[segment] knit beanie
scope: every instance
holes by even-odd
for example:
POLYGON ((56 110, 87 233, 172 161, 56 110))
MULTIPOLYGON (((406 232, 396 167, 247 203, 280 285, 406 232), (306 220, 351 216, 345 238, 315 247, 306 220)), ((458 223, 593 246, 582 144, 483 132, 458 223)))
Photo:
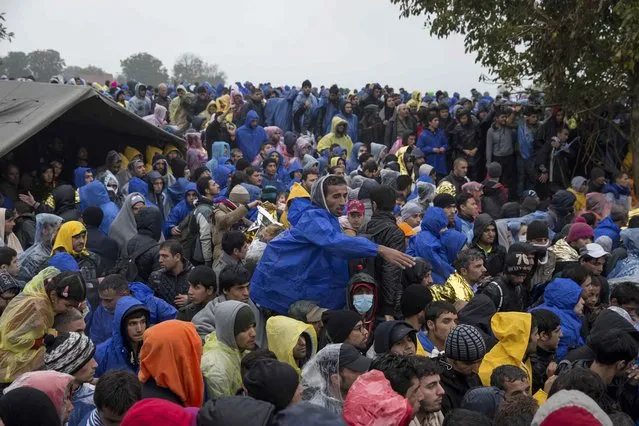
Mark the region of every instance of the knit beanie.
POLYGON ((401 297, 400 306, 401 306, 401 310, 405 318, 413 316, 424 310, 429 303, 433 300, 432 294, 428 288, 420 284, 412 284, 405 289, 401 297))
POLYGON ((530 262, 526 254, 518 253, 509 250, 509 251, 506 257, 504 270, 506 274, 521 276, 527 276, 531 271, 533 266, 530 262))
POLYGON ((241 185, 235 185, 229 195, 229 200, 236 205, 246 205, 249 201, 250 197, 247 189, 241 185))
POLYGON ((357 312, 344 310, 336 311, 327 311, 325 314, 326 321, 324 321, 324 327, 326 331, 326 335, 330 343, 342 343, 346 340, 357 323, 361 321, 361 317, 357 312))
POLYGON ((246 373, 243 378, 243 383, 248 395, 258 400, 269 402, 276 406, 276 410, 281 410, 287 407, 290 403, 295 394, 299 384, 299 376, 293 367, 288 364, 276 360, 267 359, 256 362, 246 373))
POLYGON ((607 415, 592 398, 581 392, 576 390, 561 390, 549 398, 539 409, 535 415, 533 420, 530 426, 552 426, 567 425, 571 424, 585 426, 610 426, 614 425, 607 415))
POLYGON ((529 241, 541 238, 548 238, 549 236, 548 229, 548 225, 543 221, 539 220, 535 220, 528 225, 527 234, 527 241, 529 241))
POLYGON ((589 225, 580 223, 574 223, 571 227, 566 239, 568 243, 575 241, 582 238, 589 238, 594 239, 594 233, 592 229, 589 225))
POLYGON ((470 362, 474 362, 483 358, 486 353, 486 344, 481 334, 474 326, 465 324, 460 324, 451 331, 447 337, 445 343, 445 353, 448 358, 458 361, 470 362))
POLYGON ((255 325, 256 321, 254 314, 250 307, 247 305, 241 307, 238 311, 235 318, 234 325, 234 337, 241 333, 249 329, 251 325, 255 325))
POLYGON ((502 175, 502 168, 500 164, 496 162, 492 162, 487 165, 487 173, 490 178, 500 178, 502 175))
POLYGON ((45 341, 47 348, 45 355, 45 365, 46 369, 68 374, 73 375, 78 371, 93 358, 95 351, 95 344, 84 334, 76 332, 64 332, 55 337, 48 335, 45 341))
POLYGON ((415 202, 407 202, 401 209, 401 217, 404 221, 416 214, 424 213, 424 209, 422 206, 415 202))

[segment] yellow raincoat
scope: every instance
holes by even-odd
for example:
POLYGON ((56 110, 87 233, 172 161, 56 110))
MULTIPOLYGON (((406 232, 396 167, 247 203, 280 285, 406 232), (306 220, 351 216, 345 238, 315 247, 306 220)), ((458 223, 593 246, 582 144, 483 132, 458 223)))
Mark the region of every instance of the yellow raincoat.
POLYGON ((576 200, 574 204, 574 210, 578 212, 584 210, 586 205, 586 195, 583 193, 576 190, 571 187, 570 186, 567 190, 573 194, 576 198, 576 200))
POLYGON ((44 364, 45 347, 42 341, 44 335, 53 333, 54 310, 45 288, 46 281, 60 274, 59 270, 53 267, 47 267, 35 276, 25 287, 23 291, 10 301, 0 318, 0 383, 10 383, 21 374, 41 368, 44 364))
MULTIPOLYGON (((524 362, 522 361, 526 355, 527 350, 530 339, 532 316, 530 313, 513 312, 498 312, 491 318, 491 327, 495 336, 499 341, 484 357, 479 369, 479 376, 484 386, 490 386, 490 377, 494 369, 500 366, 507 365, 513 365, 520 368, 526 372, 532 391, 532 366, 529 358, 524 362)), ((538 401, 541 406, 547 397, 543 390, 539 390, 533 397, 538 401)))
POLYGON ((127 165, 134 157, 138 155, 144 160, 144 158, 142 154, 138 149, 128 146, 126 146, 124 151, 124 155, 127 159, 127 165))
POLYGON ((340 137, 336 137, 335 131, 338 124, 345 123, 348 127, 348 122, 344 119, 338 116, 334 116, 331 123, 331 132, 326 135, 322 138, 320 140, 317 147, 317 151, 321 152, 326 149, 330 149, 333 144, 336 144, 347 151, 348 156, 352 150, 353 146, 353 142, 348 134, 348 130, 346 130, 344 136, 340 137))
POLYGON ((310 349, 307 345, 307 350, 306 361, 317 353, 317 338, 315 330, 312 325, 284 316, 278 315, 267 319, 266 328, 268 345, 268 349, 275 353, 279 361, 289 364, 297 371, 298 375, 301 375, 301 370, 293 356, 293 350, 296 345, 301 334, 305 333, 309 336, 311 344, 310 349))
POLYGON ((429 288, 433 296, 433 301, 446 301, 450 303, 454 303, 459 300, 466 301, 470 301, 474 295, 473 290, 465 279, 457 271, 450 276, 443 285, 434 285, 429 288))
POLYGON ((52 250, 51 255, 55 254, 57 249, 62 248, 69 254, 73 256, 82 255, 87 256, 90 254, 86 249, 86 241, 82 251, 76 253, 73 249, 72 242, 72 237, 84 232, 86 233, 86 229, 82 223, 78 221, 70 221, 63 224, 60 228, 55 239, 52 250))
POLYGON ((216 103, 217 111, 222 113, 221 117, 221 121, 231 122, 233 118, 233 114, 230 111, 230 106, 231 102, 230 95, 226 94, 217 98, 215 102, 216 103))
POLYGON ((172 151, 177 151, 180 157, 181 157, 181 154, 179 150, 176 146, 171 144, 167 144, 164 149, 163 154, 166 157, 168 157, 169 153, 174 152, 172 151))
POLYGON ((294 183, 287 199, 286 208, 282 214, 280 218, 280 223, 282 223, 285 228, 290 228, 290 224, 288 220, 288 210, 290 206, 293 199, 298 198, 308 198, 310 201, 310 194, 306 191, 302 185, 298 183, 294 183))
MULTIPOLYGON (((400 174, 405 175, 409 175, 408 171, 405 164, 404 157, 404 153, 405 155, 407 148, 408 150, 408 146, 402 146, 402 147, 398 149, 395 155, 397 157, 400 168, 400 174)), ((411 180, 412 178, 414 176, 411 176, 411 180)))
POLYGON ((145 165, 146 171, 147 173, 153 170, 153 166, 152 161, 155 154, 161 154, 162 156, 162 149, 158 147, 150 145, 148 145, 145 152, 147 161, 145 165))

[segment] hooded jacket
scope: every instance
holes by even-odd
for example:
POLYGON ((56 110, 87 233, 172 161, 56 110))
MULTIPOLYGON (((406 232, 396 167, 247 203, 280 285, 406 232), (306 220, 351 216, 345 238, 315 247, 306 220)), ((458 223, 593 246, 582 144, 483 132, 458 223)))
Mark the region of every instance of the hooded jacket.
POLYGON ((620 241, 620 235, 621 229, 615 224, 610 216, 608 216, 599 222, 597 226, 594 230, 594 241, 600 237, 604 236, 608 236, 612 241, 612 248, 613 250, 619 247, 620 241))
POLYGON ((344 294, 348 280, 348 259, 372 257, 377 255, 377 245, 364 238, 346 236, 342 232, 337 218, 327 210, 323 185, 326 177, 322 177, 313 185, 311 197, 313 204, 307 207, 300 215, 298 219, 289 213, 289 221, 294 225, 269 243, 253 275, 251 282, 251 298, 256 304, 283 314, 288 313, 288 306, 298 300, 314 300, 321 306, 331 309, 341 309, 345 306, 344 294))
POLYGON ((148 314, 148 310, 141 302, 134 298, 129 296, 124 296, 118 300, 115 311, 112 329, 111 338, 97 345, 95 355, 95 359, 98 364, 95 374, 97 378, 109 370, 118 369, 127 370, 137 374, 139 370, 139 363, 132 363, 130 359, 130 350, 125 343, 122 331, 126 330, 126 326, 123 322, 125 317, 132 312, 140 310, 144 311, 148 314))
POLYGON ((242 387, 242 378, 240 368, 240 364, 243 354, 237 346, 234 331, 235 320, 239 310, 248 304, 235 301, 227 301, 217 305, 214 312, 217 326, 215 332, 208 335, 205 341, 201 363, 201 368, 205 379, 213 398, 236 395, 242 387))
MULTIPOLYGON (((379 256, 374 259, 375 267, 375 280, 380 283, 381 289, 381 296, 378 300, 378 312, 382 315, 388 315, 400 317, 401 309, 399 305, 403 289, 401 283, 402 269, 391 264, 379 256)), ((392 248, 399 251, 404 251, 406 246, 404 233, 398 226, 395 218, 391 212, 376 210, 368 223, 363 229, 363 233, 368 235, 371 240, 377 244, 392 248)))
POLYGON ((237 147, 242 151, 244 158, 251 159, 255 157, 258 153, 262 144, 268 139, 267 135, 263 127, 258 124, 254 129, 249 125, 254 119, 260 121, 259 115, 253 109, 247 112, 245 124, 237 129, 236 138, 237 147))
MULTIPOLYGON (((170 212, 170 204, 167 196, 164 190, 158 194, 154 192, 153 186, 153 182, 159 179, 164 180, 160 173, 154 170, 147 175, 149 184, 148 185, 148 195, 146 196, 147 204, 150 203, 158 208, 161 214, 161 222, 163 225, 170 212)), ((168 187, 165 181, 164 188, 168 187)))
POLYGON ((186 198, 186 194, 191 191, 195 192, 197 195, 197 188, 195 183, 190 183, 186 185, 183 199, 176 205, 171 210, 164 225, 164 232, 165 238, 171 238, 171 229, 176 226, 180 225, 180 224, 189 214, 193 210, 194 206, 187 203, 186 198))
POLYGON ((266 324, 266 331, 269 343, 268 349, 275 353, 279 361, 289 364, 293 367, 298 374, 301 374, 301 369, 308 360, 316 354, 318 345, 316 332, 313 326, 286 316, 278 315, 269 318, 266 324), (298 365, 298 361, 294 359, 293 351, 301 335, 306 343, 306 357, 301 362, 301 366, 298 365))
POLYGON ((79 189, 85 185, 85 173, 88 171, 92 171, 92 168, 78 167, 74 170, 74 185, 76 189, 79 189))
MULTIPOLYGON (((71 185, 61 185, 53 190, 53 197, 55 208, 55 214, 61 217, 66 221, 71 221, 78 220, 80 216, 80 213, 77 207, 76 200, 76 193, 74 189, 71 185)), ((45 213, 53 213, 49 211, 41 211, 45 213)), ((42 212, 36 210, 37 214, 42 212)), ((46 207, 42 203, 40 206, 46 207)))
POLYGON ((18 255, 18 259, 20 266, 20 270, 17 278, 25 282, 29 281, 40 272, 44 265, 50 257, 54 234, 51 233, 49 228, 54 227, 59 227, 63 220, 60 216, 43 213, 36 216, 36 231, 33 245, 23 252, 18 255), (45 240, 45 231, 49 232, 48 238, 45 240))
POLYGON ((441 230, 447 227, 448 220, 442 208, 435 207, 430 207, 426 211, 421 224, 421 232, 410 238, 406 252, 410 256, 423 258, 429 261, 433 266, 432 275, 435 284, 444 284, 449 275, 453 273, 454 269, 448 261, 446 249, 443 244, 441 238, 441 230))
POLYGON ((474 220, 473 239, 472 247, 477 249, 485 256, 485 266, 489 276, 497 276, 503 272, 506 258, 506 249, 499 245, 497 235, 495 235, 495 239, 492 246, 488 252, 479 245, 479 241, 483 233, 487 226, 492 224, 495 228, 495 232, 497 232, 495 221, 486 213, 482 213, 474 220))
POLYGON ((497 311, 494 305, 488 296, 481 294, 476 294, 458 313, 458 320, 460 324, 466 324, 474 326, 480 333, 484 339, 488 351, 498 343, 495 337, 491 328, 491 320, 493 316, 497 311))
POLYGON ((364 286, 372 290, 373 294, 373 303, 371 309, 366 313, 362 315, 362 321, 366 327, 370 336, 372 333, 374 328, 379 296, 378 284, 372 276, 364 272, 358 272, 353 275, 349 281, 346 298, 347 298, 346 308, 350 310, 359 313, 353 304, 353 299, 354 291, 361 286, 364 286))
POLYGON ((127 251, 131 257, 136 256, 135 262, 138 272, 138 277, 144 282, 148 282, 150 274, 154 271, 160 268, 159 261, 159 241, 161 236, 162 226, 162 217, 159 209, 154 207, 146 207, 139 211, 135 218, 138 233, 131 238, 127 244, 127 251))
POLYGON ((440 375, 441 379, 441 385, 445 392, 442 402, 441 412, 446 415, 454 409, 460 408, 465 395, 470 389, 483 386, 481 380, 477 374, 473 373, 469 375, 464 375, 456 371, 453 366, 447 363, 445 357, 439 357, 439 365, 444 369, 440 375))
POLYGON ((353 151, 353 143, 349 133, 348 122, 339 116, 333 116, 331 123, 331 131, 319 140, 317 150, 320 153, 326 149, 330 149, 332 145, 336 144, 347 151, 347 155, 353 151), (341 137, 338 137, 336 133, 336 127, 340 124, 346 124, 345 134, 341 137))
POLYGON ((343 119, 348 123, 348 130, 347 132, 352 141, 359 141, 359 119, 357 115, 351 111, 350 115, 343 112, 336 116, 343 119))
POLYGON ((212 175, 216 168, 219 165, 222 158, 229 158, 231 149, 229 144, 224 141, 217 141, 212 144, 211 149, 211 159, 207 162, 206 166, 210 171, 212 175))
POLYGON ((557 361, 562 360, 569 350, 585 345, 581 334, 581 320, 573 310, 581 297, 582 290, 580 286, 570 279, 558 278, 548 284, 544 291, 544 303, 530 310, 546 309, 552 311, 560 318, 561 324, 561 328, 563 335, 560 339, 556 353, 557 361))
POLYGON ((151 100, 145 96, 141 96, 141 90, 146 90, 146 85, 141 83, 137 83, 135 87, 135 96, 132 96, 128 103, 127 109, 135 114, 140 117, 144 117, 153 114, 152 104, 151 100))
POLYGON ((428 127, 421 132, 416 144, 418 148, 422 150, 426 157, 426 163, 433 166, 435 169, 437 174, 443 176, 448 174, 448 171, 446 163, 446 154, 449 148, 447 138, 445 132, 440 127, 433 133, 428 127), (436 148, 444 148, 444 153, 437 153, 433 151, 436 148))
POLYGON ((358 169, 360 165, 358 155, 359 157, 359 151, 362 146, 365 146, 365 144, 361 142, 357 142, 353 144, 353 148, 346 162, 346 172, 349 174, 354 171, 358 169))
POLYGON ((272 425, 271 421, 275 413, 275 406, 268 402, 259 400, 246 396, 224 396, 207 401, 200 410, 197 416, 198 425, 215 425, 236 426, 244 426, 249 424, 256 426, 263 426, 272 425))

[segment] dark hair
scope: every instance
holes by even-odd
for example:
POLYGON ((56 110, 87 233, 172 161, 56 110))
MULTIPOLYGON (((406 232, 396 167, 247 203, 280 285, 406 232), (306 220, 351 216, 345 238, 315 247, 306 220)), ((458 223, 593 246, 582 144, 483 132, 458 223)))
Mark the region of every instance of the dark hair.
POLYGON ((492 421, 488 417, 481 413, 465 409, 457 408, 449 412, 445 417, 442 426, 492 426, 492 421))
MULTIPOLYGON (((328 169, 329 174, 335 174, 336 170, 339 168, 343 168, 343 166, 339 165, 335 165, 337 166, 330 166, 328 169)), ((341 160, 341 157, 340 158, 341 160)))
POLYGON ((468 268, 471 262, 478 260, 483 260, 484 258, 481 252, 476 249, 464 249, 458 253, 456 258, 454 262, 454 266, 457 271, 461 270, 463 268, 468 268))
POLYGON ((408 357, 416 364, 419 375, 419 378, 442 374, 443 370, 439 363, 432 358, 425 357, 413 355, 408 357))
POLYGON ((365 164, 368 160, 373 158, 372 154, 368 152, 362 154, 358 157, 358 161, 360 165, 361 165, 365 164))
POLYGON ((329 89, 329 94, 339 94, 339 89, 337 85, 335 84, 333 84, 329 89))
POLYGON ((490 377, 490 386, 496 387, 502 390, 505 390, 505 382, 523 381, 528 379, 527 373, 520 368, 516 366, 512 365, 502 365, 494 369, 490 377))
POLYGON ((270 157, 269 157, 262 161, 262 168, 265 170, 268 165, 272 163, 277 165, 277 162, 274 158, 270 157))
POLYGON ((588 225, 594 228, 595 227, 596 217, 594 214, 595 213, 587 212, 580 215, 583 217, 588 225))
POLYGON ((245 172, 246 171, 235 171, 231 176, 231 181, 230 181, 228 193, 230 194, 230 193, 235 186, 240 184, 243 183, 249 183, 248 176, 245 172))
POLYGON ((535 320, 537 325, 538 333, 544 333, 550 335, 556 328, 560 326, 560 318, 553 312, 547 309, 536 309, 531 312, 531 314, 535 320))
POLYGON ((396 204, 397 196, 397 192, 392 187, 385 185, 380 185, 372 190, 370 198, 372 203, 373 201, 376 205, 376 209, 381 211, 392 212, 396 204))
POLYGON ((561 390, 577 390, 585 394, 602 406, 602 402, 606 395, 607 390, 606 385, 602 378, 597 374, 588 368, 578 367, 574 367, 559 374, 552 386, 548 394, 548 398, 561 390))
POLYGON ((96 228, 100 226, 103 220, 104 216, 104 212, 99 207, 95 206, 88 206, 82 214, 82 219, 85 224, 91 226, 96 227, 96 228))
POLYGON ((247 284, 250 280, 251 276, 248 270, 244 266, 240 265, 230 265, 225 267, 219 274, 219 292, 221 293, 232 288, 233 287, 239 285, 243 285, 247 284))
POLYGON ((635 426, 636 423, 634 421, 629 415, 621 411, 615 411, 607 415, 611 421, 614 426, 635 426))
POLYGON ((616 329, 613 329, 597 334, 597 337, 589 342, 590 347, 594 353, 596 361, 604 365, 612 365, 619 361, 624 361, 629 362, 635 359, 639 350, 639 345, 629 333, 616 329))
POLYGON ((613 222, 622 222, 625 224, 628 220, 628 211, 626 207, 621 205, 615 204, 611 207, 610 217, 613 222))
POLYGON ((245 169, 244 168, 244 173, 249 177, 255 173, 256 172, 260 172, 259 168, 251 165, 245 169))
POLYGON ((101 282, 99 282, 97 286, 98 292, 102 292, 107 290, 112 289, 116 291, 123 291, 128 290, 128 281, 122 276, 118 274, 107 275, 101 282))
POLYGON ((247 167, 251 166, 250 165, 249 161, 244 158, 241 158, 236 161, 235 166, 236 171, 244 171, 247 167))
POLYGON ((475 198, 470 194, 465 192, 461 192, 461 193, 456 195, 455 200, 458 210, 463 205, 469 200, 475 198))
POLYGON ((12 260, 16 257, 17 257, 17 251, 7 246, 3 246, 5 247, 0 247, 0 266, 7 265, 7 266, 11 264, 12 260))
POLYGON ((242 377, 244 377, 248 371, 258 363, 265 360, 277 360, 277 356, 273 352, 269 350, 264 348, 260 348, 255 350, 248 353, 242 358, 240 366, 241 372, 242 377))
POLYGON ((205 196, 206 192, 209 188, 209 182, 214 178, 205 176, 206 177, 201 177, 197 179, 196 185, 198 193, 202 195, 203 196, 205 196))
POLYGON ((591 275, 585 267, 579 264, 572 264, 562 273, 563 277, 573 280, 576 283, 581 286, 587 278, 591 275))
POLYGON ((523 394, 518 394, 506 399, 499 407, 494 420, 494 426, 529 426, 531 423, 539 407, 537 401, 531 396, 523 394))
POLYGON ((223 251, 229 255, 232 255, 234 249, 239 249, 240 251, 246 242, 246 238, 243 232, 239 231, 226 231, 222 236, 221 243, 223 251))
POLYGON ((406 175, 399 175, 396 182, 398 191, 403 191, 411 187, 412 183, 412 180, 410 176, 406 175))
POLYGON ((426 309, 426 314, 425 321, 431 321, 435 322, 442 314, 448 313, 452 313, 457 314, 457 310, 451 303, 443 301, 436 301, 428 305, 426 309))
POLYGON ((86 287, 84 279, 78 272, 64 272, 47 281, 45 284, 47 295, 53 291, 60 298, 79 302, 83 302, 86 298, 86 287))
POLYGON ((194 286, 202 286, 207 289, 212 288, 216 293, 217 287, 217 278, 215 272, 210 267, 203 265, 199 265, 192 268, 187 277, 187 281, 194 286))
POLYGON ((346 184, 346 182, 343 176, 330 175, 326 177, 326 178, 322 183, 322 189, 324 193, 326 193, 329 186, 347 185, 346 184))
POLYGON ((639 304, 639 287, 635 283, 629 282, 623 282, 616 285, 612 290, 610 297, 611 300, 615 299, 618 306, 630 303, 635 303, 639 304))
POLYGON ((362 171, 367 172, 372 172, 377 171, 379 167, 377 163, 372 159, 368 159, 362 166, 362 171))
POLYGON ((121 416, 125 414, 134 404, 142 399, 141 392, 142 386, 136 374, 126 370, 109 370, 102 375, 95 387, 94 396, 94 403, 99 412, 107 407, 116 415, 121 416))
POLYGON ((639 228, 639 215, 634 215, 636 216, 633 216, 629 219, 627 227, 630 228, 639 228))
POLYGON ((307 79, 305 80, 304 80, 302 84, 302 88, 307 87, 312 87, 312 86, 311 82, 307 79))
POLYGON ((319 172, 316 170, 310 169, 306 169, 308 170, 304 170, 302 174, 302 180, 307 180, 309 175, 314 175, 319 176, 319 172))
POLYGON ((53 328, 59 332, 59 328, 66 326, 75 321, 79 320, 84 319, 84 315, 78 309, 74 308, 69 308, 65 314, 59 314, 55 315, 54 320, 53 328))
POLYGON ((170 239, 161 243, 159 248, 162 249, 166 249, 174 256, 178 254, 184 259, 183 248, 181 244, 178 240, 174 239, 170 239))
POLYGON ((415 361, 416 357, 404 356, 387 353, 372 361, 371 370, 377 370, 381 371, 390 383, 393 390, 399 394, 405 397, 409 389, 412 385, 413 379, 419 380, 422 376, 420 373, 420 368, 415 361))

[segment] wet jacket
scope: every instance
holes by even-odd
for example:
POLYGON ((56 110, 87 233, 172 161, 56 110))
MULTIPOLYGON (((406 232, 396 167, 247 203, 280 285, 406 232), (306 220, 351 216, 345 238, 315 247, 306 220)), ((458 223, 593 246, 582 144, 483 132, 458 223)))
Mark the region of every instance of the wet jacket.
POLYGON ((442 244, 440 231, 447 226, 448 220, 442 208, 434 207, 430 207, 426 211, 421 224, 422 231, 410 238, 406 252, 409 256, 420 257, 426 259, 432 264, 433 268, 432 273, 434 284, 443 284, 454 269, 447 260, 446 249, 442 244))
POLYGON ((95 355, 95 359, 98 364, 95 374, 96 378, 108 371, 115 369, 131 371, 137 375, 139 368, 139 362, 131 362, 131 358, 130 350, 125 343, 122 331, 126 331, 126 326, 123 322, 124 317, 129 313, 139 310, 143 310, 148 312, 146 308, 141 302, 134 298, 129 296, 125 296, 117 301, 113 323, 111 338, 97 345, 95 355))
POLYGON ((497 311, 494 305, 488 296, 481 294, 476 294, 458 313, 458 320, 460 324, 466 324, 474 326, 480 333, 484 339, 488 351, 497 343, 496 339, 491 328, 491 320, 493 316, 497 311))
POLYGON ((486 295, 491 299, 498 312, 522 312, 524 309, 524 291, 521 285, 512 285, 505 276, 498 276, 488 282, 485 282, 478 288, 477 293, 486 295))
POLYGON ((166 238, 171 238, 171 229, 176 226, 180 225, 180 224, 188 215, 193 209, 193 205, 187 204, 186 199, 186 194, 190 191, 197 192, 196 183, 190 183, 186 185, 183 199, 177 204, 171 210, 164 225, 164 234, 166 238))
MULTIPOLYGON (((487 226, 491 224, 495 226, 495 222, 487 213, 482 213, 474 220, 473 241, 472 247, 480 251, 483 255, 485 259, 485 266, 489 276, 496 276, 504 270, 506 255, 506 249, 502 246, 499 245, 497 235, 490 251, 486 251, 481 247, 478 244, 482 234, 487 226)), ((496 225, 495 230, 497 231, 496 225)))
MULTIPOLYGON (((381 285, 381 296, 378 300, 378 312, 382 315, 389 315, 399 317, 401 313, 400 302, 402 291, 401 276, 402 278, 402 269, 391 264, 379 256, 375 257, 375 280, 381 285)), ((365 227, 363 233, 368 235, 371 240, 377 244, 392 248, 399 251, 404 251, 406 247, 404 233, 397 225, 396 219, 391 212, 377 210, 373 214, 371 219, 365 227)))
POLYGON ((148 280, 149 286, 157 296, 170 305, 174 305, 174 300, 177 295, 184 295, 188 293, 189 286, 188 279, 188 275, 192 269, 192 265, 185 259, 183 259, 183 270, 176 276, 171 272, 167 272, 163 267, 151 273, 148 280))
POLYGON ((278 360, 292 366, 298 374, 301 374, 301 369, 308 360, 316 354, 318 346, 317 337, 315 330, 313 326, 286 316, 280 315, 276 315, 268 319, 266 326, 266 331, 269 343, 268 348, 270 351, 274 352, 278 360), (298 365, 298 361, 294 359, 293 351, 301 335, 306 340, 306 358, 300 361, 302 366, 298 365))
POLYGON ((246 396, 224 396, 207 401, 200 410, 197 416, 198 425, 207 425, 243 426, 247 425, 262 426, 272 425, 271 421, 275 413, 275 406, 268 402, 259 400, 246 396))
POLYGON ((451 274, 443 285, 436 285, 429 287, 433 296, 433 300, 438 301, 442 300, 450 303, 454 303, 459 300, 466 301, 470 301, 474 296, 473 290, 467 280, 456 271, 452 274, 451 274))
POLYGON ((331 131, 319 140, 317 147, 317 152, 320 153, 326 149, 330 149, 333 144, 336 144, 347 151, 347 156, 352 151, 353 147, 353 142, 348 133, 348 122, 339 116, 334 116, 332 120, 330 129, 331 131), (346 133, 342 137, 338 137, 336 133, 336 127, 340 124, 346 124, 346 133))
POLYGON ((140 90, 146 90, 146 86, 141 83, 137 83, 135 87, 135 96, 131 97, 128 103, 127 109, 140 117, 144 117, 153 113, 152 103, 150 99, 140 94, 140 90))
POLYGON ((80 204, 81 210, 83 210, 90 206, 97 206, 103 211, 104 216, 99 228, 107 236, 112 223, 118 214, 119 208, 110 199, 105 185, 102 182, 94 181, 84 186, 79 190, 80 198, 80 204))
POLYGON ((612 249, 619 247, 620 241, 620 234, 621 230, 613 221, 610 216, 608 216, 599 222, 597 226, 594 230, 594 238, 595 240, 602 236, 608 236, 612 241, 612 249))
POLYGON ((247 112, 245 124, 237 129, 237 140, 236 138, 237 147, 242 151, 244 158, 251 159, 257 155, 263 142, 269 139, 263 127, 259 125, 260 118, 256 111, 251 110, 247 112), (258 124, 254 129, 249 124, 256 119, 258 120, 258 124))
POLYGON ((298 214, 289 210, 289 222, 293 225, 268 244, 251 280, 251 298, 257 304, 283 314, 288 313, 288 306, 298 300, 315 300, 320 306, 332 309, 340 309, 344 307, 345 301, 343 296, 348 283, 348 259, 377 256, 377 245, 364 238, 350 237, 343 234, 337 218, 327 210, 322 188, 325 177, 318 180, 319 184, 315 184, 312 196, 313 204, 298 214))
POLYGON ((434 132, 427 128, 422 131, 417 141, 417 147, 420 148, 426 157, 426 163, 434 167, 437 174, 440 175, 446 175, 448 171, 446 163, 446 154, 449 148, 447 139, 445 133, 442 129, 438 129, 434 132), (442 153, 437 153, 433 152, 433 148, 443 148, 446 150, 442 153))
MULTIPOLYGON (((462 150, 471 150, 479 147, 479 131, 477 126, 470 119, 468 124, 464 126, 457 124, 453 131, 452 137, 453 139, 452 143, 458 155, 464 155, 462 150)), ((476 153, 475 159, 479 156, 479 152, 476 153)))
POLYGON ((560 339, 556 353, 557 361, 563 359, 567 352, 585 344, 581 335, 581 320, 573 310, 581 296, 582 290, 580 286, 570 279, 562 278, 557 278, 547 285, 544 291, 544 303, 531 310, 546 309, 555 313, 561 319, 561 328, 563 335, 560 339))
POLYGON ((448 364, 444 357, 439 357, 439 364, 443 371, 440 376, 441 380, 441 385, 445 391, 445 394, 442 401, 442 413, 445 415, 454 409, 460 408, 463 399, 466 393, 471 389, 482 385, 480 377, 474 373, 468 376, 463 375, 455 370, 452 365, 448 364))
POLYGON ((215 314, 217 326, 215 332, 208 335, 205 342, 201 363, 201 368, 206 382, 213 398, 236 395, 238 391, 242 389, 242 378, 240 368, 240 364, 243 353, 238 349, 235 338, 234 329, 235 319, 239 310, 248 305, 235 301, 227 301, 216 305, 215 314))
POLYGON ((96 254, 100 259, 100 263, 102 268, 105 273, 109 273, 113 268, 118 260, 119 249, 115 240, 103 233, 101 229, 93 227, 89 225, 85 225, 87 230, 87 239, 86 246, 87 250, 96 254))
POLYGON ((148 282, 150 274, 154 271, 160 268, 159 261, 159 241, 161 236, 162 226, 161 214, 158 208, 152 207, 145 207, 135 217, 138 233, 129 240, 127 244, 127 252, 131 257, 136 256, 135 262, 138 272, 138 278, 144 282, 148 282))
MULTIPOLYGON (((65 222, 77 220, 80 218, 80 213, 76 203, 76 193, 74 188, 69 185, 62 185, 53 190, 53 194, 55 209, 55 214, 63 218, 65 222)), ((40 213, 37 208, 35 212, 40 213)), ((46 213, 52 213, 51 211, 46 213)), ((41 204, 40 206, 45 206, 41 204)))

